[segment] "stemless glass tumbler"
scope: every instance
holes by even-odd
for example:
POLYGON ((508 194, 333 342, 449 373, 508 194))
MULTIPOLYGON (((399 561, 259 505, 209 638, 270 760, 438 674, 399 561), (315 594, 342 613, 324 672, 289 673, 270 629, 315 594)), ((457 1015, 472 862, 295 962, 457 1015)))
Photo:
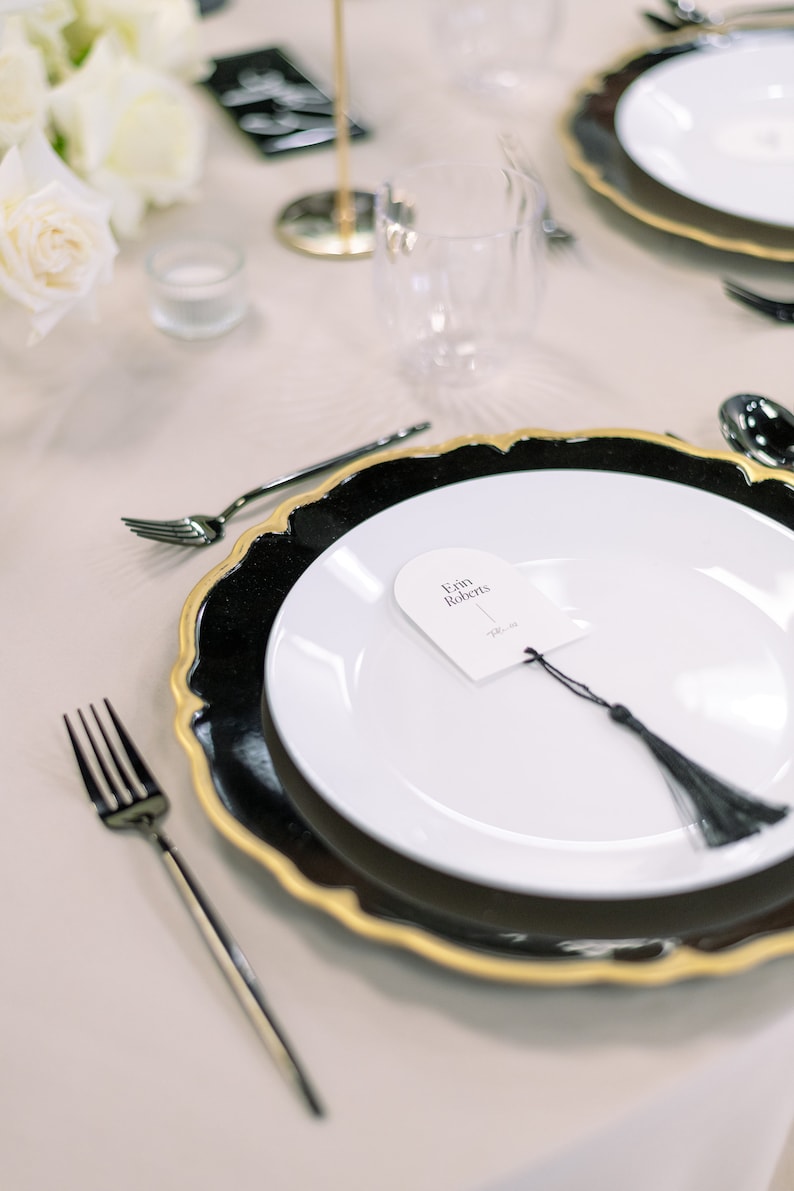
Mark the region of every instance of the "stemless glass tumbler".
POLYGON ((502 99, 518 96, 535 82, 537 74, 547 68, 550 50, 559 28, 563 0, 432 0, 430 10, 435 51, 455 84, 479 96, 502 99))
POLYGON ((412 375, 456 384, 492 375, 507 362, 519 344, 529 341, 540 299, 544 259, 541 217, 545 196, 538 180, 495 164, 451 161, 420 165, 397 174, 381 186, 376 195, 376 236, 374 267, 377 301, 402 365, 412 375))

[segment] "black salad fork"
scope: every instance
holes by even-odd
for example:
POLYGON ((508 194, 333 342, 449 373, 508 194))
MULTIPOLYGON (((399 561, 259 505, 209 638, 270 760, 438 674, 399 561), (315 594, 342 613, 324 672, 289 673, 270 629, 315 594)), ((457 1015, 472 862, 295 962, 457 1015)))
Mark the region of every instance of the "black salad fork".
POLYGON ((323 1109, 290 1046, 268 1007, 253 969, 237 943, 220 920, 174 845, 158 825, 169 809, 168 800, 138 751, 109 701, 105 699, 106 723, 92 703, 89 714, 77 712, 87 748, 80 743, 78 732, 66 715, 64 720, 87 792, 103 824, 110 829, 135 831, 154 846, 223 973, 282 1074, 297 1091, 313 1114, 321 1117, 323 1109))

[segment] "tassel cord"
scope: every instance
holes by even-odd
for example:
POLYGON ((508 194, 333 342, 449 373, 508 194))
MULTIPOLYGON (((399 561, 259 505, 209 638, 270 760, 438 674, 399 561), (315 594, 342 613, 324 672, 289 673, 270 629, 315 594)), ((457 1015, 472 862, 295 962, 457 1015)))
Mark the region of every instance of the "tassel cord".
POLYGON ((542 667, 547 672, 573 693, 611 711, 613 705, 592 691, 589 687, 565 674, 548 661, 545 656, 535 649, 528 646, 524 652, 529 655, 527 664, 537 661, 542 667))

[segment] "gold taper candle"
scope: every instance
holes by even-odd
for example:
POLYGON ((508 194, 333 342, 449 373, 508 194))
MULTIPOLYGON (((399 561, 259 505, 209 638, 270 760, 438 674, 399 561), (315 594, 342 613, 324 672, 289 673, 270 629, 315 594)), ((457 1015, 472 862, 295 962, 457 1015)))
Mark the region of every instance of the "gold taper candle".
POLYGON ((344 241, 349 241, 355 224, 355 216, 350 182, 349 153, 350 138, 348 118, 347 75, 345 63, 344 42, 343 0, 333 0, 334 30, 334 115, 338 164, 338 184, 336 200, 336 218, 340 235, 344 241))

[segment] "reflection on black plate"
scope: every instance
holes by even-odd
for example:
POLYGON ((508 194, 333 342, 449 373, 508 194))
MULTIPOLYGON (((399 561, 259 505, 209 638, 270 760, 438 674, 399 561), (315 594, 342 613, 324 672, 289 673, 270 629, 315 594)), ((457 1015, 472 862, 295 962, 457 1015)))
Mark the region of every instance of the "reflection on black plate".
POLYGON ((654 67, 681 56, 720 52, 720 48, 733 48, 745 38, 784 38, 787 32, 779 27, 766 30, 750 29, 719 33, 684 31, 647 48, 633 52, 592 79, 577 93, 561 125, 561 135, 569 162, 592 189, 607 197, 617 206, 648 225, 715 247, 766 259, 794 261, 794 230, 716 210, 670 189, 641 169, 626 152, 616 134, 615 119, 617 105, 632 83, 654 67))
POLYGON ((710 455, 657 435, 612 430, 579 432, 562 438, 539 431, 490 439, 460 439, 435 450, 396 453, 379 462, 351 465, 293 508, 285 505, 267 522, 243 535, 231 555, 192 592, 181 619, 181 653, 171 678, 178 705, 177 731, 190 756, 198 795, 211 820, 236 845, 264 864, 294 896, 325 910, 362 935, 407 948, 456 969, 494 979, 531 983, 583 983, 597 980, 641 984, 663 983, 693 975, 736 971, 794 949, 794 858, 746 878, 692 893, 621 900, 540 897, 487 888, 425 867, 374 841, 342 818, 309 787, 289 760, 275 732, 262 692, 264 658, 270 629, 287 592, 318 555, 350 529, 397 502, 444 485, 480 476, 542 468, 614 471, 650 476, 708 490, 794 528, 794 488, 770 471, 722 453, 710 455))

